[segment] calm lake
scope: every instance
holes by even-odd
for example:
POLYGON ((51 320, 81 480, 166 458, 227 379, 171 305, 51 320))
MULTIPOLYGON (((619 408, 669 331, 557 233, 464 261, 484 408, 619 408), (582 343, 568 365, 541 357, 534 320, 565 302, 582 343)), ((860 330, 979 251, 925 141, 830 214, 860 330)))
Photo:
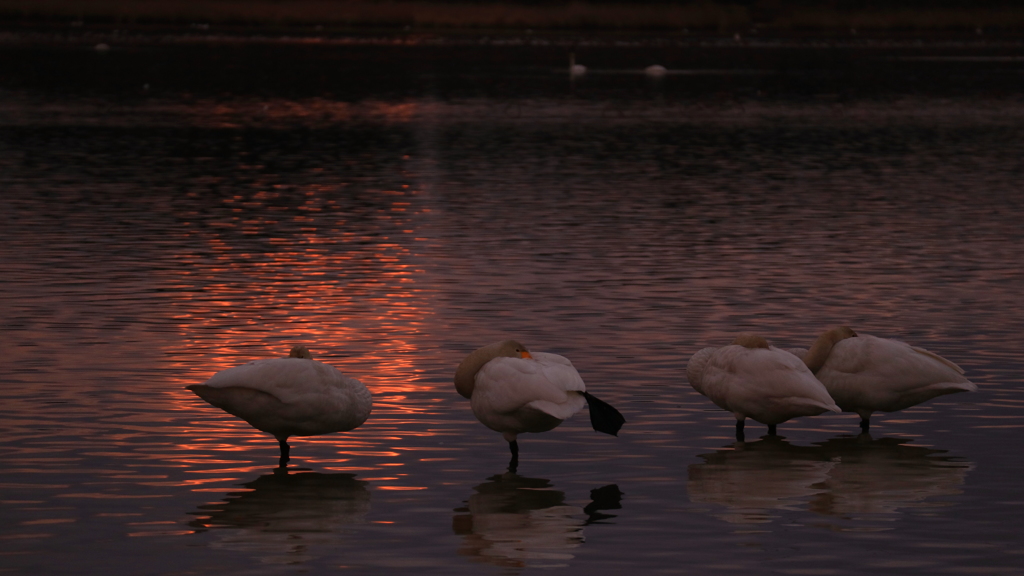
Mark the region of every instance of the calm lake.
POLYGON ((7 35, 0 48, 0 574, 654 574, 1021 574, 1024 570, 1024 363, 1020 338, 1024 314, 1024 42, 791 42, 570 40, 519 38, 271 40, 259 38, 133 37, 96 52, 89 37, 7 35), (752 331, 783 347, 807 346, 820 331, 839 324, 919 345, 957 362, 980 388, 873 418, 870 436, 859 434, 856 414, 831 414, 786 422, 775 439, 749 420, 745 444, 734 441, 734 418, 688 386, 684 365, 692 353, 752 331), (373 414, 356 431, 293 440, 290 468, 276 471, 278 443, 184 390, 228 366, 286 354, 294 343, 366 384, 374 396, 373 414), (478 422, 451 382, 457 364, 472 349, 507 337, 572 359, 591 392, 617 407, 628 421, 617 438, 592 431, 585 410, 550 433, 521 436, 518 474, 508 474, 508 444, 478 422), (589 68, 581 78, 568 76, 568 53, 589 68), (641 73, 651 63, 669 68, 659 79, 641 73))

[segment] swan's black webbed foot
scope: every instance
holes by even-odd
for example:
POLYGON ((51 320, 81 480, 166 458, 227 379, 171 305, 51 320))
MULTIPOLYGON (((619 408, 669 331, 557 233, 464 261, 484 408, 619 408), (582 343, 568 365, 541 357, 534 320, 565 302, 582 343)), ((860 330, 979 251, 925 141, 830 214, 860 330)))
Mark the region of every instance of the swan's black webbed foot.
POLYGON ((582 394, 587 402, 592 426, 594 430, 615 436, 625 422, 625 419, 620 412, 609 404, 584 391, 582 394))

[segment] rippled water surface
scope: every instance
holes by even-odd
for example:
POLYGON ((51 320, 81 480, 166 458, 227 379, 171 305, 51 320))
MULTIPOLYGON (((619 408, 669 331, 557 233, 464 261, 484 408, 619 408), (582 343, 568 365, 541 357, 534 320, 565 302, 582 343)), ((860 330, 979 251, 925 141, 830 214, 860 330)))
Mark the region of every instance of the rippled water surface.
POLYGON ((575 48, 593 71, 574 81, 563 70, 568 46, 234 43, 137 42, 100 54, 72 43, 0 45, 0 553, 0 573, 269 574, 298 572, 800 574, 1018 574, 1023 570, 1024 382, 1019 332, 1024 323, 1024 105, 1020 45, 845 47, 605 45, 575 48), (784 347, 807 346, 820 330, 838 324, 923 346, 958 362, 980 389, 873 418, 871 434, 858 436, 857 416, 832 414, 782 423, 778 439, 748 421, 746 444, 733 441, 733 418, 690 388, 683 370, 692 352, 753 331, 784 347), (509 336, 572 359, 592 392, 619 408, 628 421, 618 438, 593 433, 583 413, 548 434, 522 436, 519 474, 507 474, 508 445, 477 422, 451 382, 456 365, 472 349, 509 336), (183 387, 252 359, 282 356, 296 343, 368 385, 374 396, 373 415, 356 431, 293 440, 291 468, 277 471, 274 439, 199 400, 183 387), (656 81, 637 72, 656 59, 676 72, 656 81))

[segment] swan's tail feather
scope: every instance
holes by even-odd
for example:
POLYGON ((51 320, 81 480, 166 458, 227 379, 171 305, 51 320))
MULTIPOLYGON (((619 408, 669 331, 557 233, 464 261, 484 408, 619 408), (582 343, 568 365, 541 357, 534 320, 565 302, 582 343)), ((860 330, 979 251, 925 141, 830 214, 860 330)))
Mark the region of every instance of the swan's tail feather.
POLYGON ((618 410, 607 403, 586 392, 582 393, 588 404, 591 422, 593 430, 616 436, 621 427, 625 423, 625 419, 618 410))

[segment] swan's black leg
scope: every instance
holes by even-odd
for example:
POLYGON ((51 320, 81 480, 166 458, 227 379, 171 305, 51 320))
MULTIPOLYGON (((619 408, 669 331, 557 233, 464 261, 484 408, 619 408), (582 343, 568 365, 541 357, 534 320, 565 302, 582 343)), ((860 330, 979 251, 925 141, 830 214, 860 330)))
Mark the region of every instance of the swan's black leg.
POLYGON ((290 448, 286 440, 288 439, 279 439, 280 452, 279 467, 283 468, 287 466, 287 462, 289 461, 290 457, 290 448))
POLYGON ((517 441, 514 440, 509 442, 509 444, 512 456, 509 465, 509 472, 515 474, 517 470, 518 462, 518 455, 519 453, 517 441))
POLYGON ((868 418, 863 418, 860 423, 860 427, 862 431, 862 432, 866 433, 870 431, 869 430, 870 423, 868 418))
POLYGON ((736 425, 736 440, 740 442, 744 442, 744 428, 745 420, 737 420, 736 425))
POLYGON ((776 424, 769 424, 768 427, 768 435, 773 436, 777 435, 776 428, 776 424))

